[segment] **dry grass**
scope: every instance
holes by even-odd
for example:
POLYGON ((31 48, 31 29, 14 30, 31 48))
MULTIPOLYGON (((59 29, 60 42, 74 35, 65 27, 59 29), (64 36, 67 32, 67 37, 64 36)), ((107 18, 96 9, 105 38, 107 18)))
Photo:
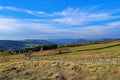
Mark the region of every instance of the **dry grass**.
POLYGON ((80 62, 73 62, 57 61, 21 61, 17 62, 13 62, 5 63, 0 64, 0 80, 119 80, 120 78, 120 68, 119 64, 101 64, 103 65, 99 64, 84 63, 80 62))
MULTIPOLYGON (((77 52, 75 51, 81 49, 79 50, 90 48, 95 48, 96 45, 97 46, 101 47, 101 45, 103 46, 115 44, 113 43, 109 43, 111 44, 104 44, 92 45, 80 47, 66 48, 62 48, 51 50, 44 51, 38 52, 34 52, 32 55, 32 59, 29 60, 25 58, 26 57, 22 54, 17 55, 1 56, 0 57, 0 80, 120 80, 120 50, 119 52, 120 47, 118 46, 110 48, 98 50, 85 51, 77 52), (60 50, 64 54, 58 54, 60 50), (94 47, 92 47, 90 46, 94 46, 94 47)), ((116 45, 118 43, 116 42, 115 42, 116 45)))

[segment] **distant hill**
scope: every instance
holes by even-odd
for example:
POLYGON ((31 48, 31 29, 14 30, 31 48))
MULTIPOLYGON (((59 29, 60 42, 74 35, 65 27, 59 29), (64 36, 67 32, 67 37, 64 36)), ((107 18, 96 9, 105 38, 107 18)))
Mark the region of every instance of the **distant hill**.
POLYGON ((120 38, 102 38, 98 40, 102 41, 116 41, 120 40, 120 38))
POLYGON ((91 42, 96 40, 94 40, 82 39, 51 39, 47 41, 53 42, 57 44, 75 44, 85 42, 91 42))
POLYGON ((20 50, 21 49, 34 47, 42 45, 55 44, 50 42, 49 41, 43 40, 23 40, 19 41, 11 40, 0 40, 0 49, 12 51, 13 50, 20 50))
POLYGON ((19 41, 13 40, 0 40, 0 49, 12 51, 13 50, 18 50, 26 48, 30 48, 42 45, 55 44, 62 44, 60 45, 69 44, 75 44, 83 42, 89 42, 92 40, 80 39, 52 39, 46 40, 32 39, 28 39, 24 40, 17 40, 19 41))
POLYGON ((10 50, 8 51, 17 50, 28 48, 31 48, 36 47, 42 45, 57 44, 63 45, 66 44, 76 44, 84 42, 88 42, 101 41, 113 41, 120 40, 120 39, 107 38, 103 38, 103 39, 94 40, 82 39, 50 39, 46 40, 34 39, 18 40, 0 40, 0 49, 5 50, 10 50))

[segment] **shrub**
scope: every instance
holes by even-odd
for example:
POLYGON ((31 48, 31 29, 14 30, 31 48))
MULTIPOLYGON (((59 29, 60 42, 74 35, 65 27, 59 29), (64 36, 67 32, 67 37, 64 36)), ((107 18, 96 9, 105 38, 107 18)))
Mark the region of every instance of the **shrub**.
POLYGON ((28 59, 31 59, 32 50, 29 50, 29 51, 25 53, 25 57, 28 59))

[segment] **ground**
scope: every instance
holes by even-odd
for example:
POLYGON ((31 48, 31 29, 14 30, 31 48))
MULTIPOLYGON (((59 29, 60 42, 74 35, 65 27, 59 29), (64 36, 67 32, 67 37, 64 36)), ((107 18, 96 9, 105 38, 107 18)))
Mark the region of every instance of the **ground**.
POLYGON ((32 58, 30 60, 25 58, 26 57, 22 54, 5 56, 1 56, 0 59, 0 80, 120 80, 120 44, 119 46, 120 42, 118 41, 114 41, 116 42, 107 43, 95 44, 83 46, 72 47, 62 48, 51 50, 37 52, 33 52, 32 54, 32 58), (60 49, 62 52, 62 54, 59 54, 60 49))

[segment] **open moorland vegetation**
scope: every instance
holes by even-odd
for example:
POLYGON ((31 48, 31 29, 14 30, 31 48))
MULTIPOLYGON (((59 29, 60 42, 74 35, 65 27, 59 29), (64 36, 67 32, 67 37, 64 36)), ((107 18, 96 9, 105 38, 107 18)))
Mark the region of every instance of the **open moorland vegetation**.
POLYGON ((113 42, 94 44, 85 45, 81 46, 67 47, 60 47, 60 48, 42 51, 34 52, 30 55, 30 58, 28 58, 23 54, 6 55, 2 55, 2 53, 1 52, 0 61, 0 80, 120 80, 120 41, 113 41, 113 42))

